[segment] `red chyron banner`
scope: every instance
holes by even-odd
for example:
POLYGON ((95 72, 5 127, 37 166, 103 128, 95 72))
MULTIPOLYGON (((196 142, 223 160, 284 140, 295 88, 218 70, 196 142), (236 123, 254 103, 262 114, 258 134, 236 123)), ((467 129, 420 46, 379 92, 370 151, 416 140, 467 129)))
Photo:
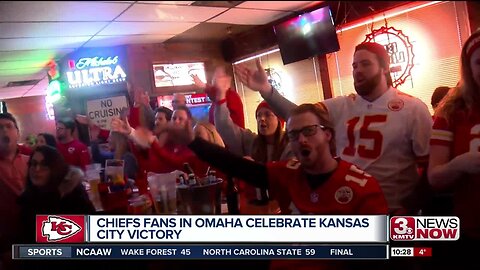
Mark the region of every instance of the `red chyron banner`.
POLYGON ((460 231, 460 221, 458 217, 452 217, 454 216, 447 217, 425 216, 396 216, 390 218, 390 238, 394 241, 410 241, 419 240, 430 241, 434 240, 445 241, 453 241, 459 239, 460 231))
POLYGON ((39 243, 78 243, 85 242, 85 216, 81 215, 36 215, 36 242, 39 243))

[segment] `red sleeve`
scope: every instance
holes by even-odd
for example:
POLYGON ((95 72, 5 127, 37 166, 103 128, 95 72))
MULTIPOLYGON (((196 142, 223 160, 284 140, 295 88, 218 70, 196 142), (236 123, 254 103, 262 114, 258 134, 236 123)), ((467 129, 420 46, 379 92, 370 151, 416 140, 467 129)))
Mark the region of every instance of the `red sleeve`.
POLYGON ((146 155, 144 151, 143 153, 142 150, 137 147, 133 142, 129 141, 128 144, 129 142, 130 149, 133 154, 136 158, 138 163, 139 171, 137 172, 142 172, 142 174, 144 170, 147 170, 148 155, 146 155))
POLYGON ((33 150, 29 147, 26 145, 20 145, 19 143, 18 147, 20 155, 21 154, 29 156, 33 153, 33 150))
POLYGON ((230 88, 227 92, 226 96, 227 102, 227 109, 228 107, 233 122, 238 126, 242 128, 245 128, 244 112, 243 108, 243 104, 240 97, 237 92, 231 89, 230 88))
POLYGON ((139 126, 140 126, 140 108, 138 107, 131 107, 129 111, 129 113, 128 120, 131 127, 135 129, 136 128, 139 126))
POLYGON ((83 144, 82 143, 80 148, 79 146, 80 151, 79 156, 80 154, 80 165, 82 170, 85 171, 86 169, 86 165, 92 164, 91 163, 91 159, 90 154, 87 147, 83 144))
POLYGON ((355 193, 360 193, 360 199, 356 202, 354 213, 361 215, 384 215, 388 214, 388 204, 386 200, 383 192, 377 180, 372 176, 365 173, 361 175, 356 174, 349 169, 348 174, 360 178, 366 178, 367 180, 365 186, 361 186, 353 181, 348 182, 351 186, 355 193))
POLYGON ((431 137, 430 141, 430 145, 439 145, 450 146, 453 141, 453 133, 452 128, 448 123, 446 119, 441 117, 435 117, 434 123, 433 124, 431 137))
POLYGON ((282 214, 290 214, 291 212, 290 206, 291 202, 291 197, 288 190, 288 186, 284 182, 286 179, 291 180, 297 178, 296 170, 300 164, 298 161, 292 160, 287 161, 269 162, 266 163, 268 176, 269 188, 268 186, 270 196, 276 200, 279 204, 280 209, 282 214))
POLYGON ((372 176, 361 170, 356 166, 350 163, 341 160, 337 169, 341 172, 341 183, 343 182, 353 190, 353 197, 352 203, 353 203, 351 211, 355 214, 362 215, 384 215, 388 214, 388 205, 383 192, 377 180, 372 176))
POLYGON ((100 131, 97 137, 99 139, 101 139, 106 141, 108 138, 110 134, 110 131, 105 129, 100 129, 100 131))
POLYGON ((175 168, 181 170, 183 170, 183 163, 188 162, 190 161, 184 156, 180 155, 176 155, 168 151, 163 147, 160 146, 157 141, 154 141, 151 146, 153 152, 163 161, 168 164, 167 166, 175 168))

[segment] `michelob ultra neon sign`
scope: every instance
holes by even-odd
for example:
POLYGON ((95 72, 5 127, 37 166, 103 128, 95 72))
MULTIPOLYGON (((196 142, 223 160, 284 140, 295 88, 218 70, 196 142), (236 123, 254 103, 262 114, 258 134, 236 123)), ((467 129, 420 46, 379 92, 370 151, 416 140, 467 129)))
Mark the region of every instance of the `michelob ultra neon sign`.
POLYGON ((119 63, 119 59, 118 55, 113 57, 85 57, 81 58, 76 61, 72 60, 68 60, 68 67, 70 70, 66 72, 69 88, 77 88, 119 83, 125 81, 127 76, 125 72, 119 63))

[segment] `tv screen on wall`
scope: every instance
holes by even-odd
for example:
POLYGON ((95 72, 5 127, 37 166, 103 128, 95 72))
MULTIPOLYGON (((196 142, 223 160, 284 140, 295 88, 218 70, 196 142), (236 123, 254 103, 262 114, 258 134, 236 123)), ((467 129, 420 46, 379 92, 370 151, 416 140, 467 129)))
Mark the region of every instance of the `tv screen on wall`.
POLYGON ((205 66, 203 62, 193 62, 191 63, 185 63, 163 64, 153 64, 153 71, 154 77, 155 87, 160 88, 169 87, 184 86, 195 85, 191 75, 196 75, 204 82, 206 82, 205 66))
POLYGON ((338 51, 340 48, 330 8, 326 6, 316 10, 291 19, 275 26, 274 30, 284 65, 306 59, 318 55, 322 55, 338 51))

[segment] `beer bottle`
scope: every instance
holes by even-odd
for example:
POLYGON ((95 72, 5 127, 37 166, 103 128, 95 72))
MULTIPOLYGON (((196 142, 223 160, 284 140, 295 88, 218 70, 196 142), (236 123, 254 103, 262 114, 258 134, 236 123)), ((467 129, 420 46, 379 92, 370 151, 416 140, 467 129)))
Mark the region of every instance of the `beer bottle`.
POLYGON ((194 174, 194 172, 189 163, 187 162, 186 161, 183 165, 185 171, 188 175, 190 174, 194 174))
POLYGON ((5 101, 1 101, 0 104, 0 113, 8 113, 8 111, 7 106, 5 101))
POLYGON ((179 181, 179 185, 183 186, 184 185, 188 185, 188 184, 183 175, 179 175, 178 177, 179 181))
POLYGON ((226 197, 227 203, 228 213, 234 215, 240 214, 239 207, 239 196, 238 189, 232 177, 227 176, 227 184, 226 197))
POLYGON ((257 196, 257 204, 260 205, 267 205, 269 201, 268 189, 266 188, 256 188, 257 196))
POLYGON ((210 170, 207 177, 208 179, 208 183, 215 183, 217 179, 216 178, 216 171, 214 170, 210 170))
POLYGON ((197 183, 195 175, 192 173, 188 175, 188 184, 191 185, 196 185, 197 183))

